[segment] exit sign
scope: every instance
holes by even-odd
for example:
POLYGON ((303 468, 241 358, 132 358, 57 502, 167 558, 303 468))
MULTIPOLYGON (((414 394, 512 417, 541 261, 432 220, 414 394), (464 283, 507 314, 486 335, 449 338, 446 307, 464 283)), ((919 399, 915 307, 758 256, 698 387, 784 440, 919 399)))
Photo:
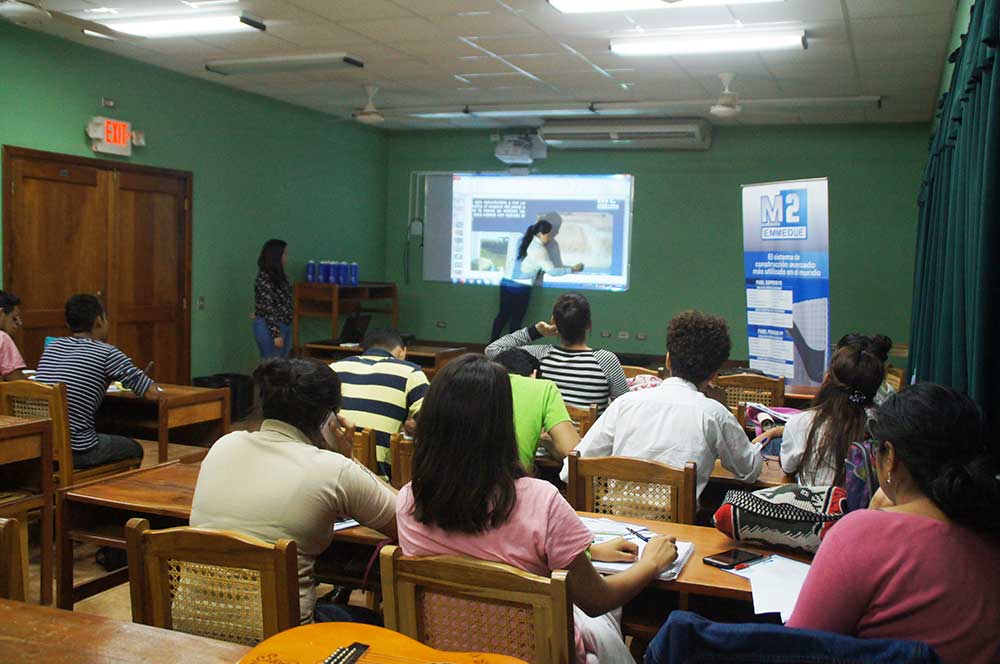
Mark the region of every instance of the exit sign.
POLYGON ((97 152, 126 156, 131 156, 132 150, 132 130, 129 122, 102 117, 95 117, 90 120, 86 130, 87 136, 92 140, 91 149, 97 152))

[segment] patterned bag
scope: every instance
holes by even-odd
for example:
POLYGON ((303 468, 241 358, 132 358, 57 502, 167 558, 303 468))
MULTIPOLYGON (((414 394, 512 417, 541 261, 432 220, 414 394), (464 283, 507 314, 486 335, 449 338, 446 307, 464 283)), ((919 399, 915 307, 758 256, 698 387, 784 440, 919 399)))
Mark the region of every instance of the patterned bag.
POLYGON ((846 492, 842 487, 816 487, 787 484, 780 486, 762 489, 752 492, 733 490, 727 492, 723 503, 713 516, 716 528, 734 540, 783 547, 812 554, 817 550, 824 535, 845 512, 846 492))
POLYGON ((846 491, 846 504, 845 513, 859 509, 867 509, 872 497, 879 487, 875 466, 874 454, 868 441, 862 443, 856 442, 851 444, 845 462, 845 477, 844 484, 846 491))

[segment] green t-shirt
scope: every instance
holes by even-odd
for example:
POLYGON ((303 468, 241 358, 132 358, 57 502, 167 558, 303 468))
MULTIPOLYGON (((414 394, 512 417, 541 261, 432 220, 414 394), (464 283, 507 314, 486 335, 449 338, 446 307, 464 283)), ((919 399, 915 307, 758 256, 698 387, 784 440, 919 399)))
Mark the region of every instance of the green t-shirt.
POLYGON ((520 460, 529 472, 533 467, 535 454, 541 433, 548 430, 562 422, 571 420, 562 397, 555 383, 545 379, 537 379, 511 374, 510 379, 512 390, 515 428, 520 460))

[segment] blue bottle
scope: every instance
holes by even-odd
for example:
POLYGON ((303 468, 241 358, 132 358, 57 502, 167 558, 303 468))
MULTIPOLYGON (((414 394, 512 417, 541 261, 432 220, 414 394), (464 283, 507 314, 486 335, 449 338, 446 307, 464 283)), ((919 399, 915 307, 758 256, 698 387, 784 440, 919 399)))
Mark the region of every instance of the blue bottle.
POLYGON ((351 286, 359 286, 359 266, 357 262, 351 262, 349 267, 350 281, 351 286))
POLYGON ((332 283, 332 266, 330 261, 323 261, 320 263, 321 269, 321 274, 320 283, 332 283))
POLYGON ((333 277, 333 282, 339 285, 343 284, 343 272, 342 265, 343 265, 341 261, 335 261, 332 263, 333 277))
POLYGON ((316 276, 317 265, 315 260, 311 260, 307 262, 306 269, 306 281, 313 284, 316 280, 316 276))

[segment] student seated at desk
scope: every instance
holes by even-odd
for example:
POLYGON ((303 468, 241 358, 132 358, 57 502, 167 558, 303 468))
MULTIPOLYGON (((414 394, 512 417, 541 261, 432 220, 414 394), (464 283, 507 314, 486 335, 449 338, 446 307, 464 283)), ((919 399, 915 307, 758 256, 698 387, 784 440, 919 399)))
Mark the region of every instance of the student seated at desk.
POLYGON ((673 538, 656 537, 645 546, 642 558, 627 570, 606 578, 596 572, 587 553, 596 560, 634 561, 638 547, 620 538, 593 546, 591 533, 552 484, 526 476, 518 457, 513 422, 511 385, 506 370, 479 355, 465 355, 449 363, 432 381, 417 428, 413 481, 401 489, 396 511, 400 543, 405 555, 461 555, 508 564, 533 574, 549 576, 553 570, 568 569, 569 595, 575 606, 576 662, 633 663, 621 635, 616 609, 628 601, 677 558, 673 538))
MULTIPOLYGON (((866 335, 858 333, 850 333, 845 335, 837 342, 836 349, 848 346, 854 346, 867 351, 879 358, 884 367, 888 362, 888 357, 893 345, 892 339, 884 335, 879 334, 871 335, 866 335)), ((885 376, 874 398, 874 404, 879 405, 897 391, 886 381, 885 376)))
POLYGON ((111 383, 117 381, 140 397, 156 399, 159 389, 151 378, 134 366, 133 362, 118 348, 105 342, 109 329, 108 316, 97 297, 87 294, 78 294, 70 297, 65 306, 65 317, 72 336, 57 338, 46 346, 41 356, 35 378, 38 382, 50 384, 63 383, 66 388, 70 435, 74 468, 85 468, 143 456, 143 448, 136 441, 124 436, 98 433, 95 422, 96 414, 111 383))
POLYGON ((859 637, 920 640, 931 645, 946 664, 985 664, 1000 661, 1000 522, 1000 468, 985 429, 984 419, 974 401, 950 388, 921 382, 887 399, 869 424, 880 488, 871 509, 854 511, 841 519, 827 534, 812 564, 787 626, 830 631, 859 637))
MULTIPOLYGON (((729 355, 731 344, 726 323, 722 318, 688 310, 673 317, 668 327, 666 365, 672 376, 657 387, 629 393, 615 401, 588 432, 577 448, 582 457, 623 456, 658 461, 680 469, 689 461, 697 464, 697 495, 704 490, 717 460, 739 480, 750 483, 756 481, 764 464, 758 447, 752 445, 732 412, 721 403, 704 395, 700 390, 713 379, 729 355)), ((564 462, 560 477, 568 482, 568 463, 564 462)))
POLYGON ((585 297, 577 293, 567 293, 560 296, 554 303, 551 322, 542 321, 497 339, 485 349, 486 356, 492 359, 508 348, 521 347, 539 359, 543 375, 557 384, 566 404, 583 408, 596 404, 601 413, 611 401, 628 392, 628 382, 617 356, 610 351, 590 348, 587 344, 587 336, 591 328, 591 313, 589 303, 585 297), (559 335, 560 344, 531 345, 534 340, 559 335))
POLYGON ((569 454, 579 442, 579 436, 556 384, 539 376, 540 365, 538 359, 518 347, 501 352, 495 360, 508 371, 512 390, 515 429, 519 456, 523 466, 529 473, 533 470, 535 456, 539 442, 543 443, 554 458, 560 460, 569 454))
POLYGON ((343 415, 362 428, 375 430, 376 436, 376 455, 380 473, 388 478, 391 471, 390 442, 391 435, 400 432, 405 427, 412 433, 415 418, 420 409, 429 381, 420 366, 406 360, 406 350, 397 331, 383 329, 368 332, 364 338, 364 354, 333 362, 330 366, 337 374, 341 382, 343 397, 343 415))
POLYGON ((299 567, 300 619, 302 623, 338 621, 375 622, 378 618, 360 607, 316 603, 315 588, 312 577, 316 559, 333 541, 335 520, 349 516, 395 540, 395 491, 351 458, 354 425, 338 413, 342 402, 340 380, 327 365, 310 360, 278 358, 264 361, 254 372, 264 419, 258 432, 236 431, 222 437, 211 448, 202 463, 193 499, 190 521, 192 527, 237 531, 270 542, 285 538, 297 542, 299 567))
POLYGON ((26 365, 12 337, 15 332, 21 327, 20 300, 17 296, 0 290, 0 375, 4 381, 21 380, 27 378, 23 372, 26 365))
POLYGON ((756 438, 754 442, 764 443, 775 437, 781 436, 780 451, 781 468, 786 474, 795 476, 799 484, 817 486, 843 486, 845 471, 845 460, 852 442, 863 440, 865 424, 885 373, 883 361, 875 354, 858 345, 845 345, 834 352, 828 369, 818 393, 809 409, 790 417, 784 426, 769 429, 756 438))

